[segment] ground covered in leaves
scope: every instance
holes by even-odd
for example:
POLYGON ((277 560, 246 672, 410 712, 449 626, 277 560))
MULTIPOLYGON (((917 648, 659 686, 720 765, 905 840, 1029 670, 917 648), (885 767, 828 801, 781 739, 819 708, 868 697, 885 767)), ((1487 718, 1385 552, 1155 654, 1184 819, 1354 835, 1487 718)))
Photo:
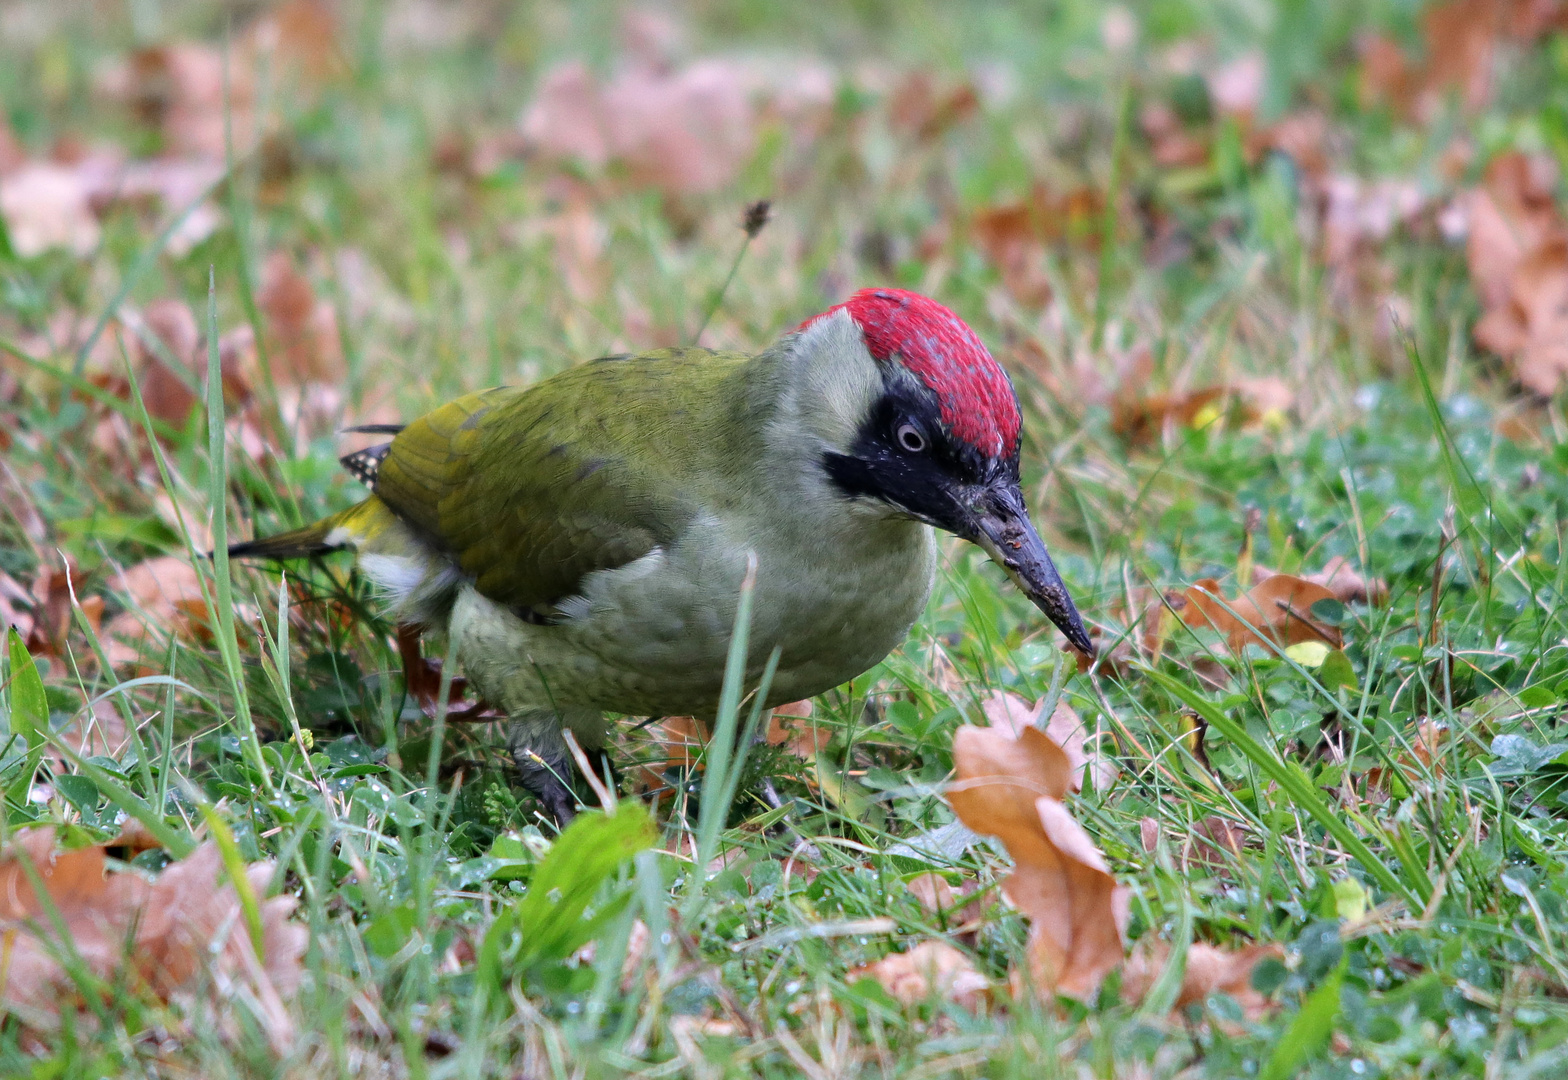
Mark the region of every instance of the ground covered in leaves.
POLYGON ((0 1071, 7 1075, 432 1076, 1562 1077, 1568 1070, 1568 664, 1562 552, 1568 449, 1561 385, 1568 374, 1568 6, 1551 0, 1349 4, 771 5, 745 0, 619 6, 443 0, 87 6, 14 0, 0 10, 0 613, 7 627, 0 698, 0 1071), (932 604, 903 647, 850 686, 765 720, 740 699, 710 749, 692 720, 625 718, 616 753, 622 784, 558 838, 509 776, 495 725, 433 722, 406 688, 392 637, 363 583, 337 560, 274 571, 201 558, 226 539, 298 525, 362 495, 336 458, 365 444, 340 428, 406 419, 463 390, 540 378, 593 355, 687 342, 753 350, 861 285, 920 289, 959 310, 1010 370, 1027 410, 1025 472, 1033 509, 1101 647, 1095 664, 1076 656, 976 550, 951 543, 932 604), (773 215, 740 259, 744 208, 765 198, 773 215), (767 721, 766 738, 735 759, 732 732, 767 721))

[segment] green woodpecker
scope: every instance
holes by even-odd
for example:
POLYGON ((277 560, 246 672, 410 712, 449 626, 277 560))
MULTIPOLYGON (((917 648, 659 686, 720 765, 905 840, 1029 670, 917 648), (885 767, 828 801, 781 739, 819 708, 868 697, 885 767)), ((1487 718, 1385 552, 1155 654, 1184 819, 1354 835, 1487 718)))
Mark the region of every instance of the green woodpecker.
POLYGON ((931 592, 937 557, 933 526, 979 544, 1081 652, 1093 652, 1089 636, 1026 510, 1019 477, 1020 410, 1010 381, 974 332, 948 308, 910 291, 873 288, 807 321, 758 356, 684 347, 597 360, 525 388, 497 388, 463 397, 397 429, 392 441, 343 459, 373 493, 361 503, 305 528, 230 548, 231 555, 291 558, 350 548, 398 620, 441 636, 479 695, 510 718, 509 745, 526 785, 560 822, 573 814, 563 725, 590 749, 605 744, 605 713, 714 717, 741 585, 753 556, 756 569, 749 675, 754 684, 775 646, 781 651, 768 706, 820 694, 866 671, 902 642, 931 592))

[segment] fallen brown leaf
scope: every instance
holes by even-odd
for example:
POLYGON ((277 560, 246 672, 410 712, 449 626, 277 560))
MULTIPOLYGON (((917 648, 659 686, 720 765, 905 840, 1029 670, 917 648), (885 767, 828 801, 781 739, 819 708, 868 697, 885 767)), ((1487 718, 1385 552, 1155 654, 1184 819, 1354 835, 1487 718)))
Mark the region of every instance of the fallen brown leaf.
POLYGON ((939 88, 936 79, 927 71, 910 72, 894 90, 888 104, 889 123, 895 129, 912 133, 922 140, 935 139, 951 128, 973 117, 979 111, 980 97, 973 83, 964 81, 939 88))
POLYGON ((545 159, 577 162, 597 170, 615 162, 625 169, 633 183, 677 196, 705 195, 727 186, 751 157, 764 114, 799 120, 830 106, 834 79, 819 67, 800 60, 774 71, 759 63, 710 56, 676 68, 643 62, 628 64, 608 80, 601 80, 580 61, 567 61, 545 72, 536 95, 520 122, 526 144, 545 159))
MULTIPOLYGON (((73 625, 72 608, 72 591, 83 582, 80 570, 69 560, 61 567, 47 564, 40 566, 31 588, 31 626, 26 638, 27 649, 34 656, 65 656, 66 642, 73 625)), ((96 613, 102 614, 101 599, 96 606, 96 613)))
POLYGON ((1229 820, 1216 816, 1209 816, 1193 825, 1182 846, 1181 856, 1184 866, 1189 860, 1224 876, 1235 864, 1247 840, 1247 833, 1243 827, 1229 820))
POLYGON ((1149 816, 1140 817, 1140 843, 1143 850, 1147 853, 1153 853, 1157 848, 1161 838, 1161 829, 1158 820, 1149 816))
POLYGON ((335 309, 330 302, 318 298, 309 280, 300 272, 286 251, 273 251, 264 264, 257 301, 264 315, 269 356, 274 382, 296 386, 308 383, 336 383, 346 375, 335 309))
POLYGON ((190 155, 222 163, 231 142, 235 155, 247 154, 259 141, 266 125, 256 112, 257 71, 262 71, 274 93, 280 88, 295 94, 305 93, 348 70, 338 43, 337 21, 325 0, 290 0, 272 6, 237 34, 230 47, 180 40, 138 48, 121 63, 106 68, 97 79, 97 91, 109 100, 123 104, 133 119, 159 136, 165 154, 190 155))
POLYGON ((1420 187, 1415 181, 1389 178, 1370 180, 1348 174, 1337 174, 1324 178, 1321 187, 1323 203, 1323 260, 1332 268, 1349 268, 1362 251, 1386 240, 1398 226, 1414 221, 1429 204, 1420 187))
POLYGON ((1210 142, 1205 133, 1190 131, 1172 106, 1162 101, 1153 101, 1144 106, 1140 114, 1140 127, 1150 143, 1152 156, 1155 164, 1165 168, 1190 168, 1204 165, 1209 160, 1210 142))
POLYGON ((1464 205, 1467 221, 1467 258, 1472 282, 1485 310, 1472 331, 1477 344, 1508 361, 1522 386, 1543 397, 1550 396, 1568 375, 1568 347, 1563 344, 1568 331, 1568 225, 1556 208, 1556 164, 1546 156, 1507 152, 1492 160, 1481 186, 1470 193, 1464 205))
POLYGON ((1127 890, 1116 884, 1094 842, 1059 801, 1066 796, 1074 769, 1065 751, 1036 727, 963 727, 954 736, 954 756, 957 778, 947 797, 959 817, 971 830, 1000 837, 1015 862, 1014 871, 1002 885, 1003 894, 1029 918, 1029 978, 1038 992, 1087 998, 1122 957, 1122 930, 1127 916, 1127 890))
POLYGON ((1315 573, 1304 575, 1304 580, 1323 586, 1343 603, 1362 603, 1378 606, 1386 602, 1388 597, 1388 587, 1386 582, 1379 578, 1368 578, 1356 571, 1348 560, 1336 555, 1327 562, 1322 570, 1315 573))
POLYGON ((22 257, 33 257, 53 248, 61 248, 83 257, 96 249, 100 236, 100 229, 91 204, 93 189, 88 179, 76 168, 51 162, 31 162, 0 177, 0 214, 4 219, 14 251, 22 257))
POLYGON ((1535 0, 1451 0, 1426 7, 1420 17, 1424 56, 1420 61, 1410 58, 1398 44, 1379 34, 1365 34, 1359 43, 1362 61, 1362 97, 1365 104, 1387 103, 1406 116, 1423 121, 1430 120, 1443 108, 1450 94, 1456 90, 1467 112, 1475 112, 1487 106, 1495 87, 1498 46, 1505 43, 1526 44, 1564 25, 1565 13, 1562 4, 1535 0))
POLYGON ((969 226, 975 242, 998 269, 1007 290, 1021 304, 1033 308, 1045 306, 1053 292, 1046 271, 1047 249, 1065 243, 1078 244, 1092 250, 1098 247, 1103 214, 1104 197, 1092 188, 1082 187, 1062 192, 1037 183, 1026 200, 984 208, 974 215, 969 226))
POLYGON ((1161 437, 1168 427, 1202 427, 1228 416, 1234 417, 1243 427, 1280 420, 1294 406, 1295 396, 1287 383, 1276 377, 1241 377, 1227 383, 1169 394, 1141 395, 1146 383, 1133 380, 1124 383, 1114 402, 1112 427, 1120 436, 1134 444, 1150 443, 1161 437))
POLYGON ((950 1001, 970 1011, 978 1009, 988 998, 990 981, 976 969, 965 954, 950 944, 937 940, 926 940, 904 953, 892 953, 878 961, 850 970, 845 979, 874 978, 889 995, 906 1007, 918 1005, 935 997, 950 1001))
POLYGON ((831 740, 834 732, 831 728, 812 722, 814 707, 810 699, 780 705, 773 710, 764 739, 770 745, 783 747, 804 760, 812 760, 831 740))
MULTIPOLYGON (((1088 732, 1080 717, 1065 701, 1059 701, 1051 717, 1042 729, 1066 754, 1072 770, 1070 790, 1077 793, 1082 790, 1086 779, 1093 779, 1095 789, 1104 791, 1115 779, 1118 771, 1115 764, 1098 753, 1091 753, 1086 749, 1088 732)), ((1040 727, 1040 717, 1045 699, 1030 705, 1020 697, 1007 691, 993 691, 981 704, 989 725, 1011 732, 1015 737, 1027 726, 1040 727)))
POLYGON ((663 717, 647 727, 647 731, 657 749, 653 758, 638 765, 637 774, 642 790, 668 794, 668 781, 665 775, 668 770, 676 768, 689 768, 695 763, 697 752, 705 745, 708 735, 706 726, 694 718, 687 716, 663 717))
POLYGON ((952 908, 955 903, 955 894, 950 884, 940 875, 933 872, 926 872, 918 875, 908 881, 906 886, 926 911, 932 914, 940 914, 952 908))
POLYGON ((1195 629, 1214 629, 1224 635, 1230 651, 1238 653, 1249 643, 1261 644, 1267 648, 1292 645, 1307 641, 1319 641, 1337 649, 1343 644, 1339 629, 1313 621, 1311 606, 1323 599, 1338 599, 1326 586, 1291 575, 1277 574, 1267 578, 1239 597, 1223 600, 1218 581, 1203 578, 1184 591, 1167 596, 1167 600, 1182 622, 1195 629))
MULTIPOLYGON (((1203 1001, 1212 994, 1224 993, 1236 1000, 1248 1020, 1257 1020, 1271 1008, 1269 1001, 1251 985, 1252 973, 1258 962, 1267 957, 1280 957, 1283 950, 1276 944, 1253 944, 1235 951, 1194 941, 1188 948, 1182 984, 1172 1012, 1203 1001)), ((1166 964, 1170 954, 1170 944, 1145 938, 1139 942, 1125 964, 1122 986, 1123 999, 1131 1003, 1140 1001, 1146 996, 1166 964)))
MULTIPOLYGON (((287 920, 296 900, 283 895, 261 901, 262 942, 251 942, 234 887, 224 880, 223 863, 216 844, 209 841, 150 881, 135 871, 107 874, 104 846, 56 852, 51 829, 32 829, 17 835, 0 855, 0 928, 8 949, 0 1000, 28 1026, 49 1029, 59 1024, 62 1013, 83 1008, 80 987, 59 961, 60 941, 22 863, 30 861, 69 934, 74 951, 91 973, 105 980, 127 967, 139 987, 165 1001, 190 990, 198 973, 211 970, 221 976, 206 986, 218 1006, 217 995, 251 1000, 252 1011, 280 1053, 291 1046, 294 1026, 283 1001, 299 986, 307 930, 287 920)), ((259 861, 246 869, 251 889, 261 894, 272 876, 272 864, 259 861)))
POLYGON ((1365 772, 1365 781, 1369 797, 1376 796, 1372 801, 1379 801, 1388 792, 1391 771, 1397 773, 1407 785, 1414 785, 1430 778, 1442 776, 1444 772, 1443 745, 1449 729, 1445 724, 1429 719, 1419 720, 1408 749, 1399 751, 1393 762, 1393 771, 1386 765, 1373 766, 1365 772))
POLYGON ((106 636, 119 645, 119 649, 110 648, 111 661, 118 663, 135 661, 141 656, 147 644, 171 636, 187 641, 209 641, 212 633, 211 623, 197 572, 184 560, 171 556, 159 556, 110 574, 109 585, 126 596, 129 602, 125 610, 111 618, 105 628, 106 636))

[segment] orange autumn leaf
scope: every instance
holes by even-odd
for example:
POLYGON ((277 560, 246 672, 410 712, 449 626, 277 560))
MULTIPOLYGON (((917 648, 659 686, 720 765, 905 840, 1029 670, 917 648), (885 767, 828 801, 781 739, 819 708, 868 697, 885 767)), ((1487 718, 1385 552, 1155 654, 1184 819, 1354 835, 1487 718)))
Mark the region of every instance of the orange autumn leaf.
MULTIPOLYGON (((52 829, 33 829, 16 836, 0 854, 0 930, 8 948, 0 1002, 30 1027, 48 1029, 59 1024, 62 1013, 83 1008, 80 985, 61 964, 61 943, 27 869, 29 862, 71 938, 71 947, 92 974, 106 980, 128 970, 138 988, 165 1001, 195 984, 200 973, 215 969, 223 978, 206 982, 210 992, 250 999, 251 1009, 280 1053, 292 1042, 293 1025, 283 1001, 299 986, 307 930, 287 920, 295 905, 294 897, 280 896, 260 901, 262 941, 252 943, 234 886, 227 882, 217 845, 208 841, 150 881, 137 872, 106 873, 105 847, 96 846, 55 853, 52 829)), ((272 875, 272 863, 257 862, 246 869, 251 891, 262 894, 272 875)))
POLYGON ((1074 770, 1066 752, 1042 731, 1030 725, 1019 730, 964 726, 954 735, 954 755, 957 778, 947 797, 962 822, 973 830, 1000 838, 1015 862, 1014 871, 1002 885, 1003 894, 1029 918, 1028 959, 1030 980, 1039 992, 1087 998, 1122 957, 1122 933, 1127 911, 1127 890, 1117 885, 1097 847, 1060 801, 1067 793, 1074 770))
POLYGON ((976 969, 964 953, 942 940, 926 940, 904 953, 893 953, 875 962, 847 972, 846 981, 853 981, 859 978, 873 978, 893 998, 907 1007, 920 1004, 934 997, 952 1001, 971 1012, 985 1002, 990 990, 990 981, 976 969))
POLYGON ((976 244, 996 266, 1007 290, 1020 303, 1031 308, 1045 305, 1053 294, 1047 271, 1047 249, 1065 242, 1096 248, 1100 240, 1104 200, 1100 193, 1086 186, 1060 192, 1037 183, 1027 200, 984 208, 973 216, 970 228, 976 244))
POLYGON ((612 163, 622 167, 632 182, 677 197, 711 194, 730 184, 753 155, 764 118, 777 118, 806 138, 832 105, 833 74, 800 58, 775 66, 717 57, 704 57, 680 67, 634 62, 603 80, 578 59, 561 63, 544 72, 536 96, 522 117, 520 129, 525 147, 544 159, 560 162, 574 161, 596 171, 612 163))
POLYGON ((31 162, 0 178, 0 217, 6 225, 14 251, 24 257, 31 257, 54 248, 64 249, 78 256, 89 255, 99 243, 101 232, 91 202, 94 187, 80 169, 54 162, 31 162))
POLYGON ((811 761, 831 740, 833 732, 831 728, 812 722, 814 705, 809 699, 784 704, 774 708, 764 738, 769 745, 786 747, 795 756, 811 761))
POLYGON ((116 664, 137 661, 147 643, 166 640, 171 636, 189 642, 211 640, 212 624, 196 570, 182 559, 171 556, 160 556, 109 574, 109 584, 129 601, 125 610, 111 618, 105 628, 110 659, 116 664))
POLYGON ((940 88, 929 71, 922 70, 909 73, 892 93, 888 105, 889 125, 895 129, 911 133, 922 140, 933 140, 952 128, 970 119, 979 111, 980 97, 973 83, 966 80, 940 88))
POLYGON ((1550 396, 1568 375, 1568 230, 1568 224, 1557 210, 1555 196, 1557 173, 1555 163, 1544 156, 1510 152, 1497 156, 1488 167, 1482 183, 1462 204, 1468 217, 1467 258, 1472 283, 1485 308, 1472 333, 1477 344, 1508 361, 1522 386, 1541 396, 1550 396))
POLYGON ((1276 574, 1267 578, 1239 597, 1224 600, 1217 580, 1202 579, 1180 593, 1167 597, 1170 605, 1182 622, 1195 629, 1213 629, 1224 635, 1231 652, 1239 652, 1249 643, 1261 644, 1267 648, 1316 641, 1337 649, 1344 643, 1337 628, 1315 621, 1311 613, 1312 606, 1322 600, 1337 600, 1335 594, 1323 585, 1290 575, 1276 574))
MULTIPOLYGON (((1088 749, 1088 732, 1081 719, 1066 701, 1059 701, 1049 721, 1042 727, 1047 736, 1065 752, 1072 770, 1069 789, 1075 793, 1082 790, 1086 779, 1092 779, 1095 790, 1104 790, 1117 776, 1115 763, 1088 749)), ((983 701, 982 707, 989 725, 1018 733, 1025 726, 1039 726, 1044 699, 1031 706, 1017 695, 1004 691, 995 691, 983 701)))
POLYGON ((1376 606, 1386 603, 1389 593, 1387 582, 1379 578, 1368 577, 1357 571, 1346 558, 1335 556, 1326 563, 1321 571, 1304 575, 1304 580, 1318 584, 1330 590, 1337 599, 1344 603, 1363 603, 1376 606))
POLYGON ((1409 739, 1408 750, 1399 750, 1394 757, 1392 770, 1386 765, 1373 766, 1366 771, 1365 780, 1369 794, 1382 794, 1390 787, 1391 773, 1397 773, 1407 785, 1413 786, 1431 778, 1441 777, 1445 771, 1443 762, 1444 744, 1448 729, 1445 724, 1429 719, 1419 721, 1413 734, 1409 739))
POLYGON ((1535 0, 1449 0, 1426 7, 1420 17, 1423 58, 1413 60, 1399 45, 1379 33, 1366 34, 1361 41, 1363 102, 1369 106, 1383 101, 1416 120, 1431 121, 1455 94, 1468 112, 1477 112, 1488 104, 1497 85, 1499 46, 1529 43, 1563 26, 1565 15, 1560 4, 1535 0))
POLYGON ((31 589, 31 620, 25 639, 28 650, 32 655, 62 657, 67 653, 67 639, 74 625, 72 595, 76 594, 88 622, 96 632, 104 607, 102 598, 80 595, 84 579, 81 570, 68 558, 61 568, 45 564, 40 567, 31 589))
MULTIPOLYGON (((1214 993, 1227 994, 1240 1004, 1247 1019, 1254 1020, 1265 1014, 1271 1006, 1266 998, 1251 985, 1252 973, 1257 964, 1266 957, 1279 957, 1283 952, 1277 944, 1255 944, 1234 950, 1193 942, 1188 948, 1181 987, 1173 1006, 1173 1012, 1203 1001, 1214 993)), ((1153 986, 1169 959, 1170 944, 1146 939, 1138 943, 1125 965, 1122 986, 1123 999, 1129 1002, 1140 1002, 1153 986)))
POLYGON ((1166 394, 1139 396, 1144 383, 1128 380, 1113 404, 1112 428, 1133 445, 1154 442, 1168 428, 1204 427, 1218 420, 1232 418, 1243 427, 1278 421, 1294 406, 1295 396, 1287 383, 1276 377, 1238 377, 1226 383, 1166 394))

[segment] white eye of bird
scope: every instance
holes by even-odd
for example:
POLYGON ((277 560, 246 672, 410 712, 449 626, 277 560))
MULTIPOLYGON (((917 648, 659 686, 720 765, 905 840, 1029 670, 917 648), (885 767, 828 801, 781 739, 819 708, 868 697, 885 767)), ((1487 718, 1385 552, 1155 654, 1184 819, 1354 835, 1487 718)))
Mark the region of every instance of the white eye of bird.
POLYGON ((920 430, 913 425, 905 423, 896 430, 896 437, 900 446, 908 452, 917 453, 925 450, 927 445, 927 439, 920 430))

